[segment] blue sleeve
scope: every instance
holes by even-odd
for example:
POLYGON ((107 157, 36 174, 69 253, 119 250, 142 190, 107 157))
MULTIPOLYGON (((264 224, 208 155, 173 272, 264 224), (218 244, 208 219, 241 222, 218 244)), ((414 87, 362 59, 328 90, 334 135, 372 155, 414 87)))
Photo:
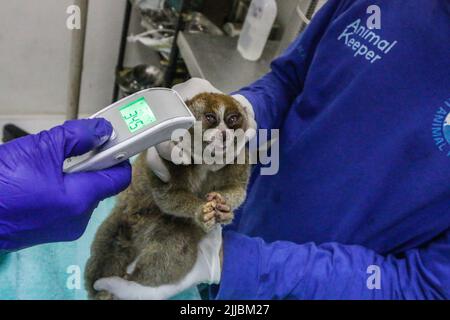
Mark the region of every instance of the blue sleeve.
POLYGON ((260 79, 248 86, 235 93, 245 96, 253 106, 257 123, 260 129, 266 129, 279 128, 284 116, 296 97, 302 92, 304 81, 310 65, 315 53, 316 48, 327 28, 329 24, 340 10, 345 1, 339 0, 329 0, 324 6, 316 15, 308 27, 297 40, 292 43, 285 53, 273 61, 271 65, 271 71, 260 79))
POLYGON ((268 244, 258 238, 250 238, 234 232, 224 232, 224 258, 221 282, 216 299, 450 299, 450 229, 444 235, 422 248, 412 249, 400 255, 392 255, 382 256, 371 250, 358 246, 333 243, 318 245, 311 243, 299 245, 288 242, 276 242, 268 244))

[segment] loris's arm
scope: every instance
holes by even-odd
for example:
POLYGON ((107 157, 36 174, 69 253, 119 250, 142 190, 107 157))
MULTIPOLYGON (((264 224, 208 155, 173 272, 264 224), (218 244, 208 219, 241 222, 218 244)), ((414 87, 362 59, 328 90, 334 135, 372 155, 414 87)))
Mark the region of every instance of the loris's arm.
POLYGON ((228 224, 232 222, 234 218, 234 211, 242 204, 245 199, 246 195, 246 188, 239 184, 235 184, 227 187, 216 190, 207 194, 208 203, 213 203, 213 207, 211 210, 213 213, 208 214, 204 217, 207 219, 212 219, 212 223, 228 224))
POLYGON ((250 173, 250 165, 231 165, 223 169, 222 175, 221 179, 226 180, 222 187, 214 191, 222 196, 232 212, 235 210, 242 204, 246 197, 246 190, 250 173))
POLYGON ((246 197, 246 190, 250 172, 248 165, 234 165, 232 166, 228 166, 221 171, 222 178, 224 181, 223 186, 214 190, 207 195, 207 200, 215 203, 214 218, 216 223, 226 224, 230 223, 234 218, 234 212, 244 201, 246 197))
POLYGON ((192 193, 185 189, 181 183, 172 182, 166 183, 159 179, 148 167, 146 160, 146 154, 143 154, 135 161, 133 183, 131 193, 133 194, 140 194, 140 201, 135 201, 141 205, 143 200, 144 202, 147 198, 155 203, 164 213, 173 215, 179 217, 193 218, 195 213, 204 202, 192 193), (151 197, 146 197, 143 195, 148 195, 151 194, 151 197))
POLYGON ((180 188, 176 188, 160 184, 160 187, 152 188, 152 192, 153 198, 157 206, 165 213, 180 217, 193 218, 199 209, 205 202, 203 199, 203 201, 197 197, 192 193, 187 191, 180 188))
POLYGON ((246 195, 246 187, 240 184, 235 184, 237 185, 232 185, 216 190, 207 196, 208 201, 212 200, 216 194, 222 197, 226 205, 229 206, 230 211, 234 211, 242 204, 245 199, 246 195))
POLYGON ((197 197, 191 192, 180 188, 174 189, 173 188, 168 190, 168 187, 163 187, 161 188, 153 188, 152 192, 154 200, 157 205, 164 213, 173 215, 179 217, 190 218, 201 228, 206 232, 209 232, 217 221, 211 219, 211 214, 214 215, 215 209, 211 202, 207 202, 197 197))

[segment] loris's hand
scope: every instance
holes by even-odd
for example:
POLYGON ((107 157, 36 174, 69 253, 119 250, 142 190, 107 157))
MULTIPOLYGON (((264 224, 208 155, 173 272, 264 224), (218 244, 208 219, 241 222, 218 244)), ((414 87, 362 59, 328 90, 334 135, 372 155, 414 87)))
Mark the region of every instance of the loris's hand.
POLYGON ((231 211, 231 207, 227 204, 226 199, 220 194, 216 192, 210 192, 212 193, 208 193, 206 197, 207 201, 213 201, 216 203, 214 216, 217 223, 224 224, 230 224, 234 217, 234 213, 231 211))
POLYGON ((198 225, 207 233, 211 231, 212 229, 217 223, 216 216, 215 218, 216 212, 216 208, 217 204, 216 201, 212 200, 200 206, 200 207, 195 214, 195 220, 198 225))
POLYGON ((201 240, 198 247, 198 254, 196 262, 191 271, 181 280, 175 284, 163 285, 159 287, 147 287, 135 282, 130 281, 117 277, 104 278, 95 282, 94 287, 96 291, 106 291, 112 294, 116 299, 125 300, 161 300, 170 298, 186 290, 202 283, 211 284, 216 284, 220 283, 221 273, 222 228, 217 226, 201 240))
POLYGON ((231 207, 227 204, 225 198, 220 194, 216 192, 211 192, 206 195, 207 202, 200 207, 197 212, 195 217, 197 222, 200 226, 205 232, 209 232, 216 224, 227 224, 231 222, 234 217, 234 213, 231 211, 231 207))

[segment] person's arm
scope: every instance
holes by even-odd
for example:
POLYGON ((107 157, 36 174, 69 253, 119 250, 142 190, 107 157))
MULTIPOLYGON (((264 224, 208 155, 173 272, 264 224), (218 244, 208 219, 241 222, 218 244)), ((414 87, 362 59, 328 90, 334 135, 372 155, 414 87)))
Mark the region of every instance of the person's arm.
POLYGON ((383 256, 364 247, 331 243, 316 245, 312 243, 300 245, 288 242, 276 242, 268 244, 258 238, 251 238, 232 232, 224 232, 224 257, 221 281, 216 298, 221 299, 450 299, 450 229, 444 235, 424 247, 407 251, 400 256, 389 255, 383 256), (377 276, 379 276, 379 289, 377 289, 377 276))
POLYGON ((114 167, 94 172, 83 172, 67 174, 63 172, 63 163, 66 158, 83 154, 100 146, 108 140, 112 131, 112 125, 104 119, 82 120, 68 121, 62 125, 35 135, 29 135, 0 146, 0 252, 12 251, 43 243, 75 240, 83 234, 92 212, 101 200, 114 195, 125 189, 131 181, 131 168, 128 161, 114 167))
POLYGON ((326 31, 329 25, 342 8, 347 1, 343 0, 329 0, 324 6, 316 15, 311 23, 298 39, 292 43, 285 53, 272 62, 270 72, 252 84, 234 93, 234 95, 241 95, 245 97, 254 109, 256 121, 259 128, 266 129, 279 128, 284 116, 296 97, 302 92, 306 76, 317 47, 322 37, 326 31))

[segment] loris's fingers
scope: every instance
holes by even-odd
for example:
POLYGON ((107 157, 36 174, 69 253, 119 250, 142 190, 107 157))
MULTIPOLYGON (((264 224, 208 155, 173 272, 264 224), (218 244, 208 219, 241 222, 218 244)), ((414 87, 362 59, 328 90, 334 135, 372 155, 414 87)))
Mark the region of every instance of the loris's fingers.
POLYGON ((214 210, 216 206, 217 205, 215 201, 210 201, 208 202, 204 205, 202 210, 204 214, 205 213, 208 213, 212 211, 214 211, 214 210))
POLYGON ((220 211, 225 212, 229 212, 231 211, 231 207, 227 205, 223 204, 219 204, 216 206, 216 210, 217 209, 220 211))
POLYGON ((215 197, 215 193, 208 193, 206 197, 206 200, 209 201, 210 201, 214 200, 216 196, 215 197))
POLYGON ((225 198, 224 200, 223 196, 216 192, 212 192, 208 194, 207 195, 207 201, 212 201, 214 200, 218 202, 219 203, 225 203, 225 198))
POLYGON ((217 212, 216 213, 216 217, 219 223, 225 223, 225 224, 230 222, 233 220, 234 216, 233 212, 223 212, 219 211, 217 212))
POLYGON ((205 220, 205 222, 214 218, 215 216, 215 212, 214 210, 210 212, 209 212, 205 214, 204 213, 203 220, 204 222, 205 220))

